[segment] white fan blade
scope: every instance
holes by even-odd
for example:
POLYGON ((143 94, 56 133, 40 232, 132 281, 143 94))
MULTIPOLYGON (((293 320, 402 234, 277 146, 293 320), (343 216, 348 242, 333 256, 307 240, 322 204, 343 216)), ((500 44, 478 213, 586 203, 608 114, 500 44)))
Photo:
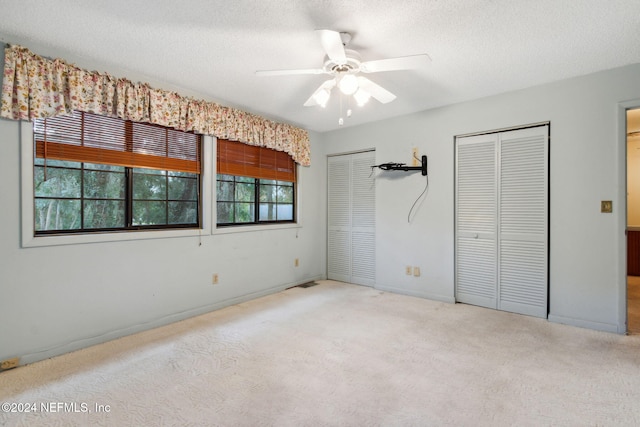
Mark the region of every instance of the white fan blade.
POLYGON ((331 60, 338 64, 342 64, 346 63, 346 56, 340 33, 335 31, 329 30, 315 30, 320 36, 321 43, 324 50, 328 56, 331 60))
POLYGON ((428 64, 431 59, 427 54, 421 54, 419 55, 408 56, 378 60, 364 62, 360 64, 360 69, 362 72, 369 73, 400 70, 420 68, 428 64))
POLYGON ((324 69, 291 69, 287 70, 262 70, 254 72, 258 76, 270 76, 291 75, 301 75, 312 74, 316 75, 325 73, 324 69))
POLYGON ((365 77, 359 76, 358 79, 358 83, 360 88, 369 93, 369 94, 380 102, 384 104, 388 103, 394 100, 396 97, 395 95, 383 88, 365 77))
POLYGON ((336 85, 336 81, 335 79, 331 79, 326 81, 318 88, 304 104, 304 106, 314 106, 319 105, 316 99, 316 95, 320 92, 324 90, 329 91, 336 85))

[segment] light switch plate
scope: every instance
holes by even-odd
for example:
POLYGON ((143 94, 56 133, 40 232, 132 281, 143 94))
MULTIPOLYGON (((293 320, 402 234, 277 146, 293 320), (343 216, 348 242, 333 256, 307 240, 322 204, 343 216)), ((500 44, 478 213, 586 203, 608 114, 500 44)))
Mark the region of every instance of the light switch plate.
POLYGON ((612 201, 608 200, 610 201, 601 201, 601 213, 612 213, 612 201))

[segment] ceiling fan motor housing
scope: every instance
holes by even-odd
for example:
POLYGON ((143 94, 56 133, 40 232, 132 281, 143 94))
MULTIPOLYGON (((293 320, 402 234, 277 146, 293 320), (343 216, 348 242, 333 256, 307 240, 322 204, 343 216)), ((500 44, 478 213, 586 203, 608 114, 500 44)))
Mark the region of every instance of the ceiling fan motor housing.
POLYGON ((325 60, 323 68, 326 73, 331 74, 350 73, 354 74, 360 71, 361 57, 355 50, 345 49, 346 62, 342 63, 337 63, 327 56, 325 56, 325 60))
POLYGON ((338 86, 341 92, 346 95, 353 95, 359 105, 364 105, 371 97, 384 104, 388 103, 394 100, 397 96, 365 77, 356 75, 360 73, 372 73, 384 71, 392 71, 409 69, 421 67, 429 60, 428 55, 424 54, 362 62, 360 55, 352 49, 346 49, 347 44, 351 41, 351 34, 329 30, 317 30, 323 49, 326 54, 322 68, 293 70, 267 70, 255 73, 262 75, 328 74, 332 77, 321 84, 303 106, 326 106, 332 88, 338 86))

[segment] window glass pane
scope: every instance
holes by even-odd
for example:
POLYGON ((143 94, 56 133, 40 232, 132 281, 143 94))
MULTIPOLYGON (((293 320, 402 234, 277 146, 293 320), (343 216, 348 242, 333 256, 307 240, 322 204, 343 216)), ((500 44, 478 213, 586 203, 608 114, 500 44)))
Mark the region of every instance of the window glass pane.
POLYGON ((80 205, 80 200, 58 199, 35 199, 35 231, 70 230, 80 228, 80 222, 81 214, 80 205))
POLYGON ((234 203, 224 202, 217 202, 217 223, 224 224, 232 223, 236 221, 234 221, 234 203))
POLYGON ((166 199, 166 177, 161 175, 141 173, 133 173, 133 200, 151 200, 166 199))
POLYGON ((293 220, 293 205, 291 204, 278 204, 277 207, 277 219, 281 221, 288 220, 293 220))
POLYGON ((234 224, 255 223, 267 221, 293 221, 295 184, 291 182, 219 174, 217 182, 217 207, 218 213, 217 224, 234 224), (254 202, 257 194, 260 203, 256 212, 254 202), (222 179, 234 179, 235 185, 230 181, 222 179))
POLYGON ((259 221, 286 221, 293 220, 293 204, 272 204, 260 203, 259 221))
POLYGON ((255 220, 254 203, 237 203, 235 206, 235 222, 240 223, 254 222, 255 220))
POLYGON ((133 201, 133 216, 132 221, 135 226, 145 225, 156 225, 167 224, 167 201, 133 201))
POLYGON ((180 200, 197 201, 198 195, 198 185, 197 179, 176 177, 170 176, 168 179, 169 190, 168 195, 169 200, 180 200))
POLYGON ((164 170, 159 170, 144 168, 134 168, 133 171, 137 174, 159 175, 161 175, 165 176, 168 172, 164 170))
POLYGON ((168 175, 174 177, 196 177, 197 175, 197 174, 185 172, 172 171, 168 171, 168 175))
POLYGON ((125 173, 92 171, 90 170, 84 172, 84 196, 88 198, 117 199, 124 199, 125 195, 125 173))
POLYGON ((124 201, 100 200, 84 200, 84 228, 120 228, 125 226, 125 214, 124 201))
POLYGON ((124 173, 125 171, 125 167, 113 165, 103 164, 84 163, 84 169, 93 170, 107 171, 120 172, 124 173))
MULTIPOLYGON (((46 165, 49 167, 56 167, 73 168, 80 169, 81 167, 81 162, 65 161, 60 160, 46 159, 46 165)), ((45 163, 45 158, 34 158, 34 165, 44 165, 45 163)))
POLYGON ((231 175, 219 174, 217 174, 217 180, 222 181, 235 181, 235 176, 231 175))
POLYGON ((279 186, 278 188, 278 192, 277 199, 278 203, 293 203, 293 187, 291 186, 279 186))
POLYGON ((192 224, 197 223, 198 215, 198 206, 197 202, 168 202, 169 215, 168 224, 192 224))
POLYGON ((260 191, 260 202, 264 202, 271 203, 277 201, 277 187, 274 185, 263 185, 261 180, 260 191))
POLYGON ((235 200, 238 202, 253 202, 255 195, 255 184, 236 183, 235 190, 236 188, 235 195, 235 200))
POLYGON ((34 175, 35 197, 42 197, 69 198, 79 198, 81 186, 81 171, 76 169, 66 169, 47 167, 46 174, 48 179, 44 182, 44 167, 34 167, 34 175))
POLYGON ((234 186, 233 182, 220 182, 220 180, 217 184, 217 201, 234 201, 234 186))
POLYGON ((274 221, 277 219, 276 214, 276 204, 270 203, 261 203, 259 210, 259 221, 274 221))

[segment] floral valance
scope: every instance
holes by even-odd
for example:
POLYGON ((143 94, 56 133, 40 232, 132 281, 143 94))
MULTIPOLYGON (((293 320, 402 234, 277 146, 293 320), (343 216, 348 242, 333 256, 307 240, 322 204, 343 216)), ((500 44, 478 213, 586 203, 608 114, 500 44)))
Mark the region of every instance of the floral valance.
POLYGON ((234 108, 222 106, 216 103, 184 97, 174 92, 155 89, 144 83, 135 83, 123 78, 117 78, 105 73, 83 70, 60 59, 48 59, 37 55, 23 47, 14 45, 6 47, 0 113, 1 117, 17 120, 30 120, 70 113, 75 110, 142 122, 146 122, 259 146, 270 148, 290 154, 297 163, 306 166, 310 165, 310 149, 308 131, 287 124, 275 122, 234 108))

